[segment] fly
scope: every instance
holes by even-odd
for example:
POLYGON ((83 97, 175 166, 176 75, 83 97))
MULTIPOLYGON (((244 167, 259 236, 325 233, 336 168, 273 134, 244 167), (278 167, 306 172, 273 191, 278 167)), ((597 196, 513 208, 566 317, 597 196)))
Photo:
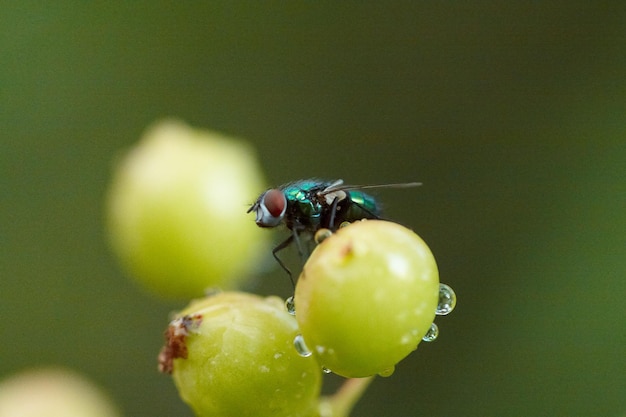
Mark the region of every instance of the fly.
POLYGON ((295 241, 301 256, 305 256, 300 239, 301 235, 310 241, 318 230, 325 228, 334 232, 343 222, 351 222, 363 219, 379 219, 381 214, 380 206, 374 197, 362 191, 366 189, 392 187, 401 188, 418 186, 422 183, 415 182, 396 184, 368 185, 345 185, 342 180, 328 181, 314 179, 296 181, 265 191, 247 211, 249 213, 254 211, 256 215, 256 223, 259 227, 270 228, 283 224, 291 231, 291 235, 272 250, 272 254, 279 264, 288 274, 293 285, 293 279, 290 271, 276 254, 295 241))

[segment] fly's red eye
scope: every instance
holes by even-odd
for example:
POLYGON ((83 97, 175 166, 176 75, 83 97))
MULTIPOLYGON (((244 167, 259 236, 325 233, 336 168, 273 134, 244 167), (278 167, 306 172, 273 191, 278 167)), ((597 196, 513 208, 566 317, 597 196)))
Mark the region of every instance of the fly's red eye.
POLYGON ((263 204, 272 217, 276 218, 280 217, 283 213, 285 209, 286 203, 286 199, 284 195, 280 190, 276 189, 271 189, 266 192, 263 198, 263 204))

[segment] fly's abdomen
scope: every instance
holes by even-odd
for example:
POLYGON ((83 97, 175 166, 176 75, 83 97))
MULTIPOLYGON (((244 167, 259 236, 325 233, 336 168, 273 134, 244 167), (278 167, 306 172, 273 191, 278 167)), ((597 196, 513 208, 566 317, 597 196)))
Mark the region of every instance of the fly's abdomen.
POLYGON ((345 213, 341 216, 343 221, 347 221, 351 222, 365 218, 370 219, 378 219, 381 213, 380 208, 375 199, 371 196, 359 190, 352 190, 348 192, 350 203, 345 213))

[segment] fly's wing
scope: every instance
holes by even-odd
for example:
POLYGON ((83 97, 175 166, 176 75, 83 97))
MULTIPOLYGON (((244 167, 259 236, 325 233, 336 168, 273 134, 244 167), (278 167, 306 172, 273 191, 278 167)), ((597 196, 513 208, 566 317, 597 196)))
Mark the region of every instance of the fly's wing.
POLYGON ((334 181, 320 192, 318 192, 318 197, 323 197, 327 205, 332 205, 335 200, 339 201, 343 200, 347 197, 347 193, 345 191, 342 178, 334 181))
MULTIPOLYGON (((419 182, 398 183, 390 184, 366 185, 351 185, 343 184, 343 180, 337 180, 318 193, 318 196, 324 198, 326 204, 330 205, 337 201, 341 201, 347 198, 350 191, 379 188, 408 188, 423 185, 419 182)), ((364 210, 371 214, 374 218, 376 215, 366 208, 359 206, 364 210)))
POLYGON ((383 188, 408 188, 413 187, 420 186, 423 184, 420 182, 396 183, 390 184, 362 185, 353 185, 343 184, 343 180, 337 180, 320 192, 321 196, 339 191, 345 191, 366 189, 383 188))
POLYGON ((341 178, 330 183, 325 189, 320 192, 320 195, 322 195, 333 192, 333 191, 342 190, 343 188, 343 181, 341 178))

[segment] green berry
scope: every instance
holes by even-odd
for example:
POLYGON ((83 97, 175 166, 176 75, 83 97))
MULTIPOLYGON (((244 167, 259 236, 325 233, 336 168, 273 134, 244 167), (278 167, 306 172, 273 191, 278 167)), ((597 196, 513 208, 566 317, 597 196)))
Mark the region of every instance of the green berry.
POLYGON ((339 230, 316 247, 306 263, 298 281, 295 294, 296 317, 306 344, 317 357, 320 364, 338 374, 347 377, 363 377, 377 374, 390 375, 396 364, 416 348, 434 320, 438 300, 439 286, 438 270, 434 257, 425 242, 411 230, 389 221, 368 220, 354 223, 339 230))
POLYGON ((171 372, 181 397, 194 410, 198 417, 225 417, 230 416, 279 417, 283 416, 306 417, 314 415, 321 384, 321 369, 313 357, 304 358, 296 352, 292 342, 298 333, 296 319, 285 311, 284 303, 276 297, 263 298, 252 294, 225 292, 194 302, 173 320, 166 333, 168 341, 160 356, 160 370, 171 372))
POLYGON ((119 417, 119 412, 104 393, 88 379, 81 375, 67 369, 54 367, 48 368, 26 370, 0 381, 0 417, 119 417))
POLYGON ((108 196, 107 215, 108 230, 113 250, 131 276, 148 288, 161 296, 172 298, 201 297, 207 287, 235 288, 242 277, 248 274, 258 258, 265 251, 269 236, 257 227, 246 215, 247 204, 264 188, 263 176, 251 148, 245 143, 213 132, 194 129, 182 123, 170 120, 161 122, 147 130, 139 144, 128 152, 117 164, 108 196))

